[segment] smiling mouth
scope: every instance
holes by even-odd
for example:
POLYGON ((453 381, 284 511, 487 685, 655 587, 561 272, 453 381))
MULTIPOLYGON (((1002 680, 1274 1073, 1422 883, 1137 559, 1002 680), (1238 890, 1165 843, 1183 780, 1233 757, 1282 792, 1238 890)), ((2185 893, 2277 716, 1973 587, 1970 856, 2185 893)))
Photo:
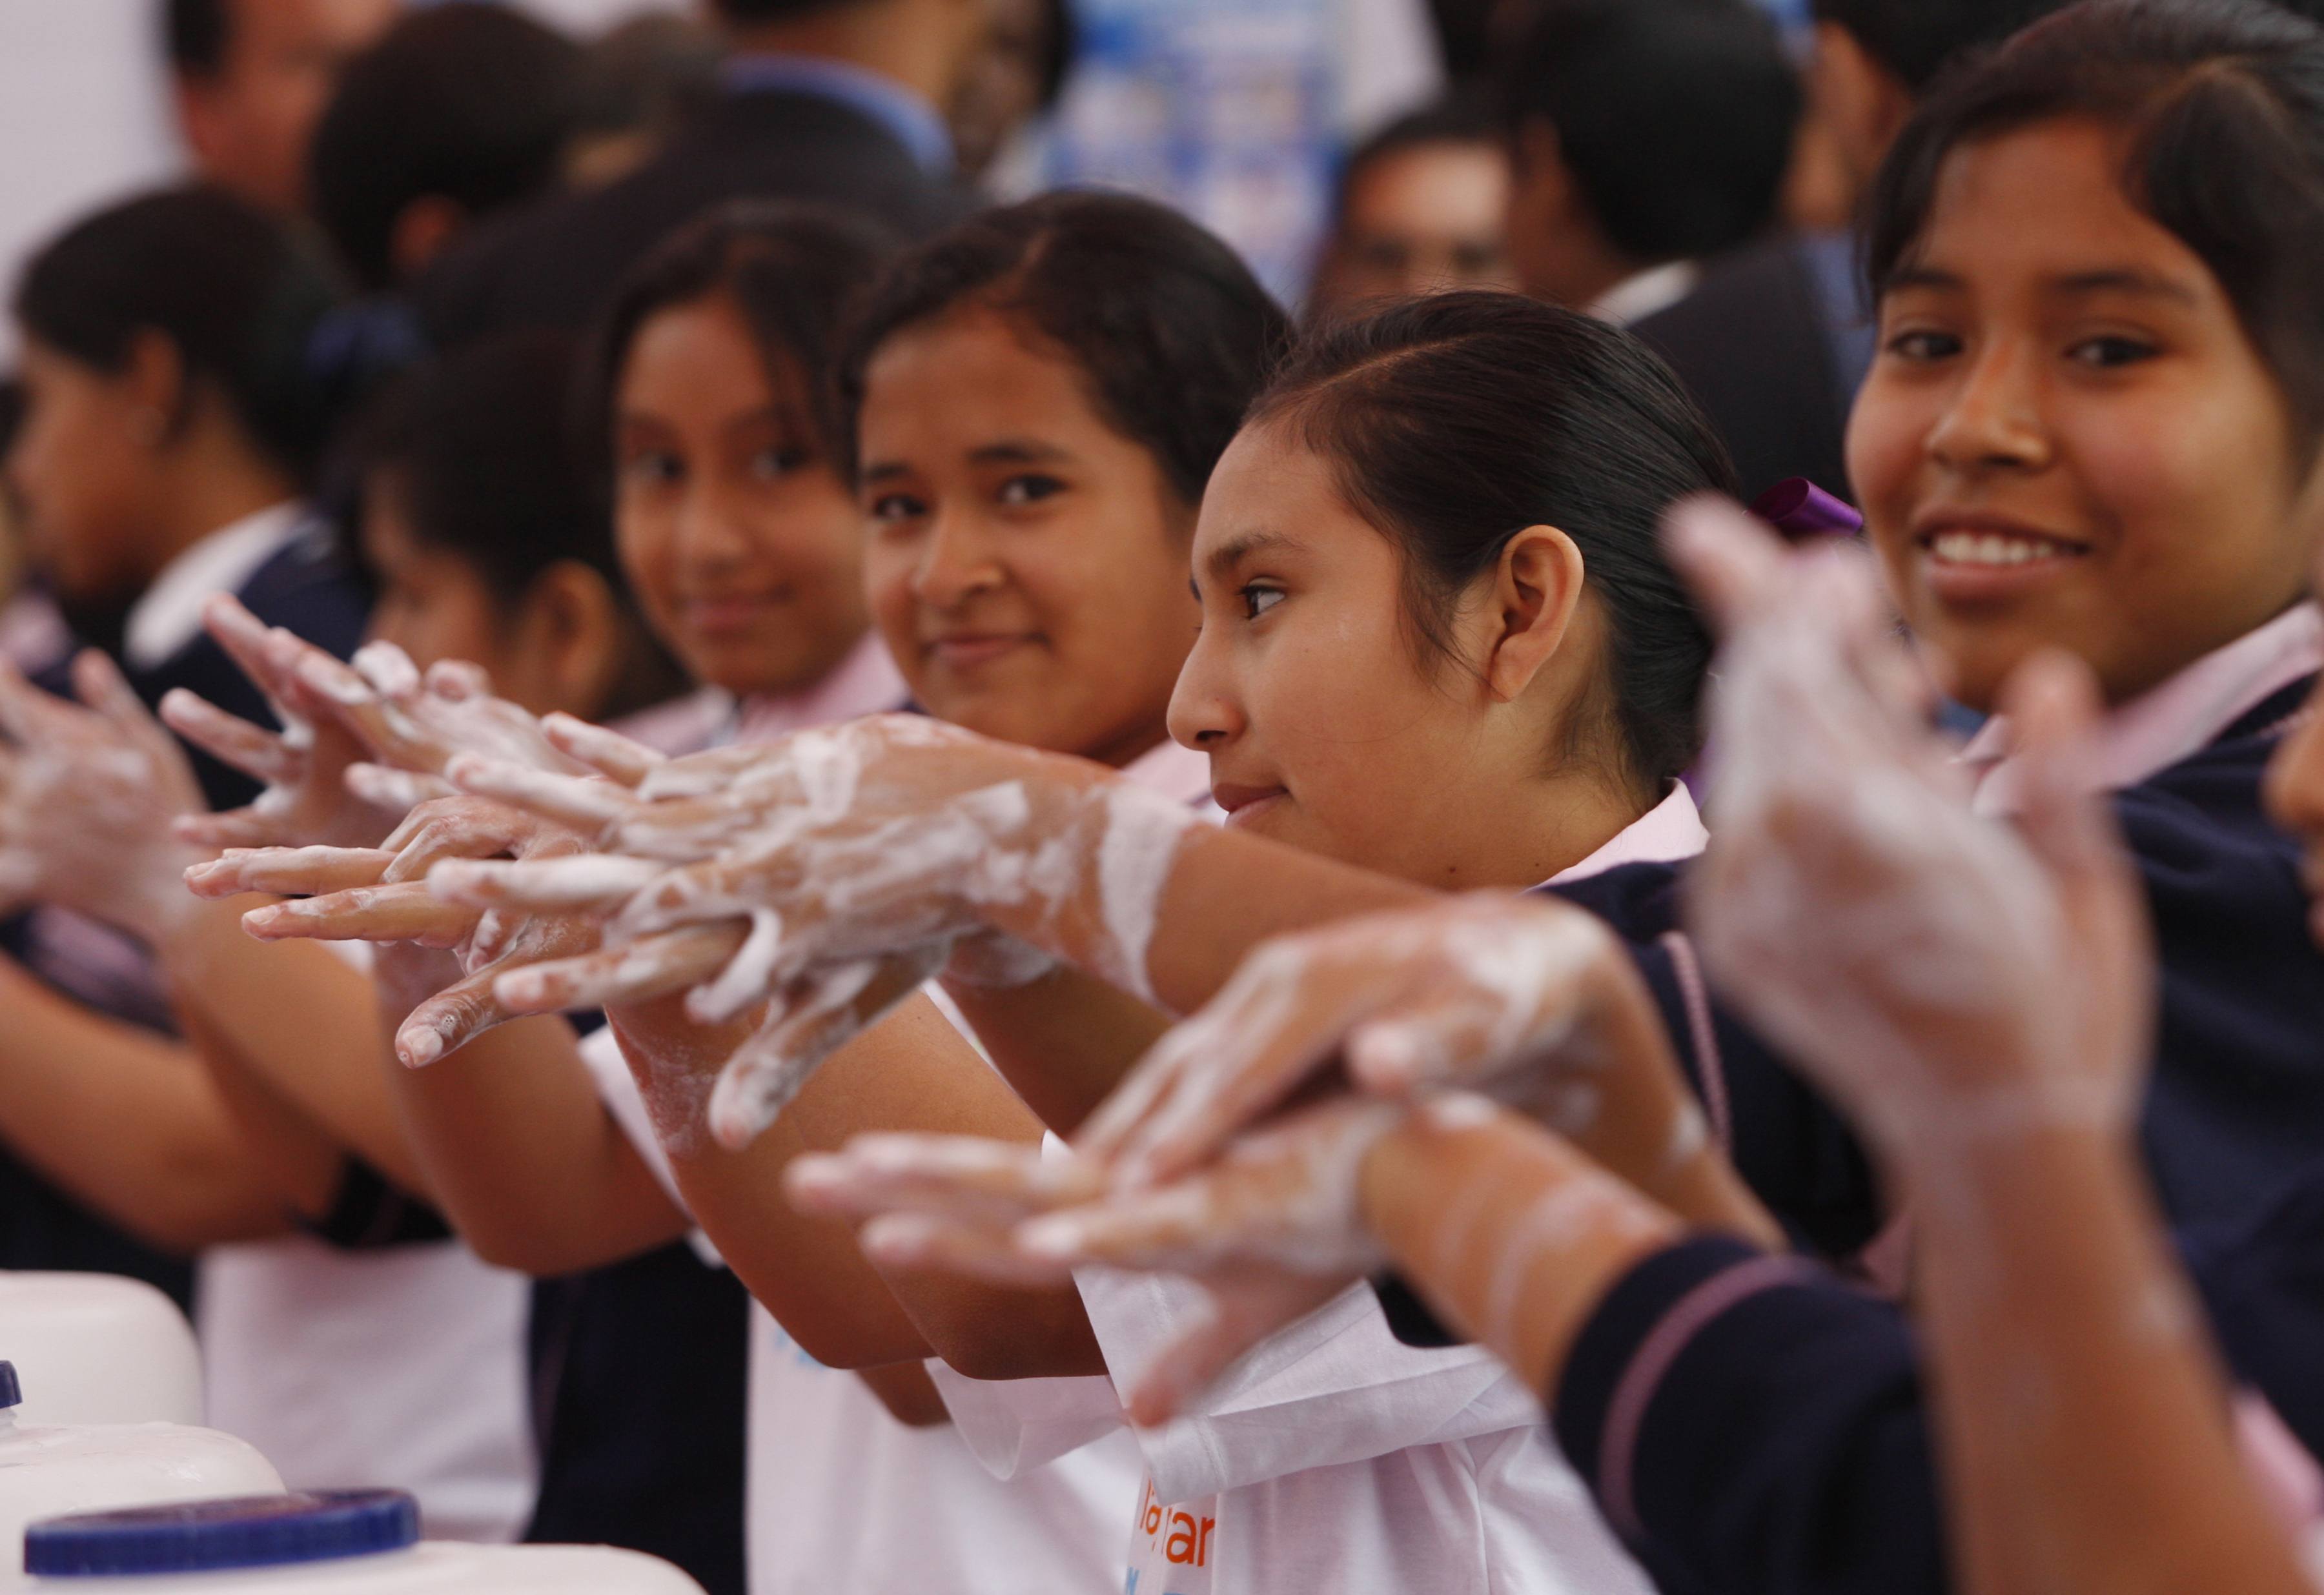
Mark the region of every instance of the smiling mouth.
POLYGON ((682 612, 688 622, 701 631, 718 632, 740 629, 756 623, 766 612, 785 601, 789 595, 785 591, 773 594, 693 597, 682 601, 682 612))
POLYGON ((1926 534, 1920 540, 1921 549, 1939 563, 1970 569, 2004 569, 2082 557, 2089 551, 2086 548, 2034 533, 1985 530, 1956 530, 1926 534))

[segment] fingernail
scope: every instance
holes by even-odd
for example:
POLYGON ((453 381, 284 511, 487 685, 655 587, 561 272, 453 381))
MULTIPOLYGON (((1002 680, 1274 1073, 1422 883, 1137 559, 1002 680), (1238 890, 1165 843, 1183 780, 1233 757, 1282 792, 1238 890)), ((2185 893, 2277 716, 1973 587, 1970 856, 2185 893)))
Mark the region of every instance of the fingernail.
POLYGON ((284 919, 283 907, 278 905, 248 910, 243 917, 242 924, 246 932, 255 934, 276 928, 284 919))
POLYGON ((872 1220, 862 1231, 861 1242, 867 1255, 876 1261, 907 1266, 927 1258, 932 1249, 931 1230, 926 1220, 915 1214, 890 1214, 872 1220))
POLYGON ((431 1028, 413 1034, 401 1043, 399 1050, 405 1066, 415 1068, 424 1067, 436 1062, 444 1055, 444 1044, 442 1037, 431 1028))
POLYGON ((1050 1215, 1027 1222, 1017 1228, 1013 1239, 1018 1249, 1030 1257, 1048 1261, 1071 1261, 1082 1254, 1088 1240, 1088 1228, 1083 1221, 1065 1215, 1050 1215))

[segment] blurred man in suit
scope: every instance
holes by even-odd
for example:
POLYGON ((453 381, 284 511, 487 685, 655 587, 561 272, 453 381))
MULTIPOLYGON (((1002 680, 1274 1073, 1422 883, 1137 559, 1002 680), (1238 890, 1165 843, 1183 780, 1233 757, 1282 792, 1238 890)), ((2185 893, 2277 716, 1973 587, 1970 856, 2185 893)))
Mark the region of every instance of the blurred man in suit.
POLYGON ((305 203, 307 152, 313 131, 344 66, 388 30, 400 9, 400 0, 165 0, 161 21, 177 119, 198 174, 252 203, 277 211, 299 210, 305 203))
MULTIPOLYGON (((1839 231, 1788 234, 1753 244, 1711 265, 1693 293, 1636 326, 1665 355, 1721 429, 1748 493, 1755 494, 1787 477, 1803 476, 1848 495, 1843 440, 1848 412, 1874 354, 1874 326, 1857 275, 1852 235, 1839 231)), ((1840 209, 1852 210, 1927 86, 1956 54, 1998 41, 2062 0, 1817 0, 1814 54, 1809 72, 1809 99, 1843 190, 1840 209)))

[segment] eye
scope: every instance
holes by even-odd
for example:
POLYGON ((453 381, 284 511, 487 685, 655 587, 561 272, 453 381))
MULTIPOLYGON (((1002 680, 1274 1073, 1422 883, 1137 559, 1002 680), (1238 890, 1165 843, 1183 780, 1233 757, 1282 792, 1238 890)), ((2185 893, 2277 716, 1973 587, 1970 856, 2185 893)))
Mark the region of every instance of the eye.
POLYGON ((1009 478, 1002 484, 998 495, 1001 504, 1011 507, 1021 507, 1043 501, 1065 491, 1066 484, 1056 477, 1036 474, 1021 474, 1009 478))
POLYGON ((1897 358, 1918 363, 1932 363, 1956 355, 1962 350, 1962 340, 1954 334, 1926 328, 1913 328, 1901 331, 1890 338, 1886 346, 1887 352, 1897 358))
POLYGON ((667 484, 683 476, 683 464, 674 453, 658 450, 641 450, 629 456, 622 464, 622 475, 624 481, 641 486, 667 484))
POLYGON ((1247 621, 1257 621, 1288 596, 1281 588, 1259 583, 1253 583, 1240 588, 1238 595, 1245 607, 1247 621))
POLYGON ((751 456, 750 466, 752 476, 762 481, 778 480, 792 474, 803 466, 809 459, 807 451, 797 447, 778 446, 758 450, 751 456))
POLYGON ((927 513, 925 503, 912 495, 901 493, 889 493, 874 496, 868 506, 869 516, 877 524, 890 525, 918 518, 927 513))
POLYGON ((2153 358, 2159 352, 2153 345, 2138 338, 2118 335, 2108 335, 2084 339, 2068 351, 2069 357, 2077 363, 2094 369, 2112 369, 2133 364, 2153 358))

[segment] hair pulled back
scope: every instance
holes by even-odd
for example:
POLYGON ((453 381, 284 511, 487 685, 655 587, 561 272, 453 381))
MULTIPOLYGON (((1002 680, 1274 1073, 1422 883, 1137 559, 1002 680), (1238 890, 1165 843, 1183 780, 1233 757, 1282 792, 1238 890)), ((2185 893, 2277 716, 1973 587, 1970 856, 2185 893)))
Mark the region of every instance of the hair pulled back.
POLYGON ((1693 762, 1701 745, 1701 695, 1713 645, 1681 580, 1661 556, 1658 524, 1669 505, 1692 493, 1737 492, 1735 473, 1711 427, 1661 360, 1633 336, 1591 318, 1506 293, 1463 291, 1413 300, 1310 336, 1253 407, 1251 423, 1287 426, 1297 441, 1327 461, 1348 503, 1399 545, 1405 558, 1406 611, 1424 658, 1445 654, 1452 615, 1462 595, 1492 570, 1517 533, 1542 524, 1563 530, 1582 552, 1586 584, 1602 604, 1610 633, 1608 689, 1569 726, 1567 757, 1609 733, 1635 786, 1654 793, 1693 762))
POLYGON ((1194 506, 1270 368, 1292 339, 1289 320, 1236 254, 1215 235, 1168 207, 1124 195, 1068 191, 989 211, 908 252, 894 264, 867 300, 849 338, 841 367, 839 420, 852 466, 866 369, 881 346, 896 335, 972 305, 991 309, 1078 365, 1097 412, 1115 431, 1149 452, 1185 506, 1194 506))
POLYGON ((1878 177, 1868 213, 1865 260, 1876 292, 1906 268, 1925 230, 1945 161, 1958 148, 2056 119, 2083 118, 2118 127, 2127 136, 2122 190, 2132 204, 2184 243, 2217 277, 2313 449, 2324 425, 2324 30, 2264 0, 2084 0, 2031 26, 1994 52, 1942 78, 1904 131, 1878 177))
POLYGON ((154 192, 107 207, 73 225, 33 255, 18 283, 13 310, 26 334, 51 349, 109 374, 124 369, 142 334, 159 333, 173 346, 185 371, 187 396, 200 383, 219 392, 254 444, 295 480, 307 481, 346 401, 355 375, 345 360, 327 357, 323 335, 342 297, 324 258, 266 213, 213 187, 189 186, 154 192))

